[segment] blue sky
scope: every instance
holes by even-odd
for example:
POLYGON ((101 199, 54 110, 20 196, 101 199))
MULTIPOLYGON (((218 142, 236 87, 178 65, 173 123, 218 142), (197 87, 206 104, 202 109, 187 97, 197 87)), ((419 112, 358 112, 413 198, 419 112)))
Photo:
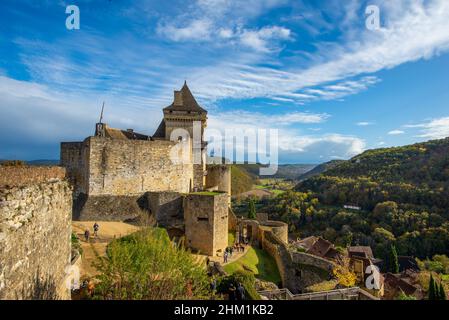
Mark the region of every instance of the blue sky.
POLYGON ((186 79, 196 98, 209 112, 208 129, 274 128, 279 130, 280 163, 317 163, 334 159, 347 159, 367 149, 401 145, 449 136, 449 0, 350 1, 260 0, 232 1, 224 0, 170 1, 93 0, 63 1, 2 0, 0 5, 0 159, 59 159, 59 141, 78 141, 93 133, 102 102, 106 101, 105 123, 122 128, 132 128, 148 134, 153 134, 162 116, 161 109, 171 103, 173 91, 179 89, 186 79), (381 28, 373 31, 366 28, 365 7, 375 4, 380 8, 381 28), (72 4, 79 6, 81 21, 80 30, 67 30, 65 8, 72 4))

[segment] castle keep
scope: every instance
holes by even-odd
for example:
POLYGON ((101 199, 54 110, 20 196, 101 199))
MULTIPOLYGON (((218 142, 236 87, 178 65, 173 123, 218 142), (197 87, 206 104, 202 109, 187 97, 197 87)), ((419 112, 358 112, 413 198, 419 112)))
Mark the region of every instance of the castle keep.
POLYGON ((65 167, 74 188, 73 218, 79 220, 109 220, 124 221, 136 218, 143 213, 150 213, 157 223, 175 234, 185 234, 189 246, 212 256, 226 247, 228 231, 228 207, 230 199, 230 167, 223 165, 206 165, 206 145, 203 137, 207 122, 207 111, 200 106, 185 83, 180 91, 174 91, 173 103, 163 109, 163 118, 155 133, 151 136, 135 132, 131 129, 123 130, 112 128, 100 120, 96 125, 94 136, 87 137, 83 142, 61 142, 61 165, 65 167), (195 225, 206 236, 202 240, 195 236, 195 232, 189 232, 189 227, 195 225), (208 239, 212 241, 207 247, 202 243, 208 239))

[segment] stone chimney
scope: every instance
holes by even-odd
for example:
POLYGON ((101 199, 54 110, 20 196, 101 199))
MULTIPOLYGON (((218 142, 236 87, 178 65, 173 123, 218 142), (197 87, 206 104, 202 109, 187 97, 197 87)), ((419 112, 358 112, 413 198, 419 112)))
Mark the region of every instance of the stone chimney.
POLYGON ((173 105, 177 105, 179 106, 183 105, 183 103, 181 91, 174 91, 174 101, 173 105))

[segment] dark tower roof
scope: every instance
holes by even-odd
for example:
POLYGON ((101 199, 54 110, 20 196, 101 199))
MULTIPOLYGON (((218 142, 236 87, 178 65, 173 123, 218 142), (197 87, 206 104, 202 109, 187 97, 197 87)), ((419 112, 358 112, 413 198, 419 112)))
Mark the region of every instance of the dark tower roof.
POLYGON ((165 113, 165 111, 188 111, 200 113, 207 113, 207 111, 201 107, 199 105, 188 87, 186 81, 180 91, 174 91, 174 99, 173 103, 169 106, 163 109, 165 113))

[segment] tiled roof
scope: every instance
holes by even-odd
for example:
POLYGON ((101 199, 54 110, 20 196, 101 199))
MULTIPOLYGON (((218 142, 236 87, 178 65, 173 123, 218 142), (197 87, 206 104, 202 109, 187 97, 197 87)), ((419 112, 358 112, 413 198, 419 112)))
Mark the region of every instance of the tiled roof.
POLYGON ((325 257, 328 252, 333 246, 333 244, 328 241, 321 238, 318 238, 318 239, 313 245, 307 252, 307 253, 318 256, 323 257, 325 257))
POLYGON ((143 134, 137 133, 131 130, 123 130, 112 128, 108 127, 110 126, 105 125, 104 131, 105 133, 105 137, 113 139, 132 140, 148 140, 151 138, 148 136, 143 134))
POLYGON ((373 259, 374 257, 371 247, 367 246, 352 246, 348 248, 348 252, 350 256, 354 255, 357 256, 361 256, 366 258, 373 259))
POLYGON ((165 138, 166 125, 164 120, 162 120, 158 127, 153 136, 153 138, 165 138))
POLYGON ((188 87, 186 83, 185 83, 180 91, 174 91, 174 99, 173 103, 169 106, 163 109, 165 111, 186 111, 202 113, 207 113, 207 111, 201 107, 199 105, 188 87))

